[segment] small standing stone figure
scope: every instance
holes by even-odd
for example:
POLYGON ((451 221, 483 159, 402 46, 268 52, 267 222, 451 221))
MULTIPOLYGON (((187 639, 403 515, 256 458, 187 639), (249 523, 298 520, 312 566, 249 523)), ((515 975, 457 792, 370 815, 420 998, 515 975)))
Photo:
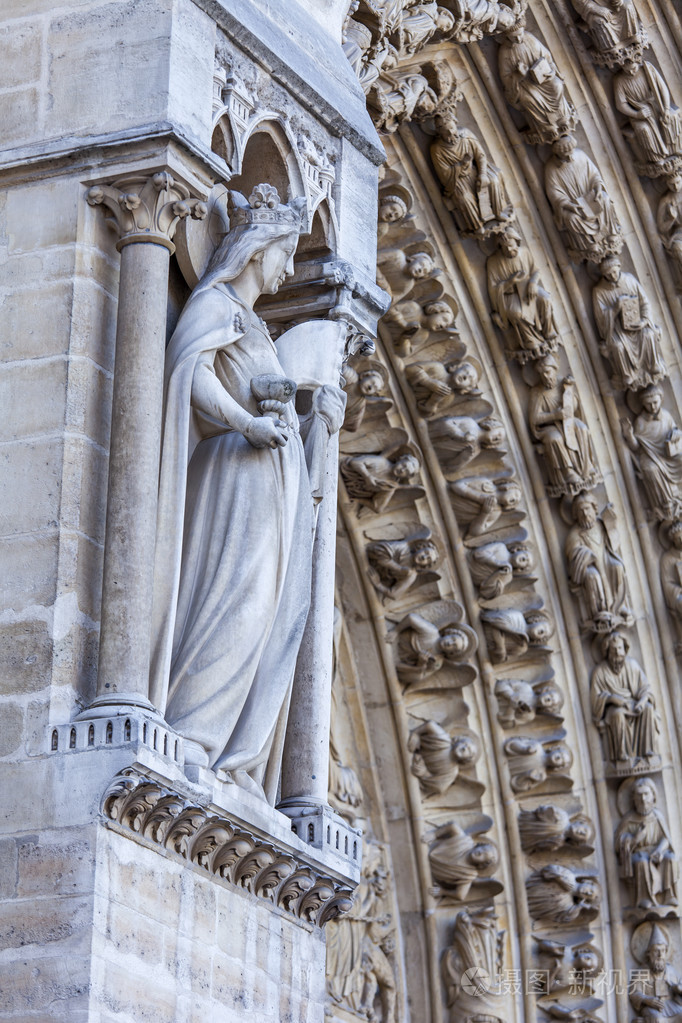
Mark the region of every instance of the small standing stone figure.
POLYGON ((680 485, 682 481, 682 432, 669 412, 662 407, 663 393, 659 385, 650 385, 640 395, 642 410, 633 422, 623 417, 621 424, 623 437, 634 456, 636 467, 649 502, 650 511, 655 518, 665 521, 676 517, 681 504, 680 485))
POLYGON ((564 233, 569 257, 576 262, 590 261, 598 262, 608 254, 619 252, 622 247, 621 229, 614 207, 603 180, 595 164, 582 150, 576 148, 575 139, 570 135, 564 135, 552 144, 552 155, 545 165, 545 190, 551 206, 557 228, 564 233))
POLYGON ((598 910, 601 899, 601 891, 597 880, 591 875, 577 874, 567 867, 551 863, 527 877, 526 886, 528 907, 531 917, 536 921, 549 924, 564 924, 579 921, 584 922, 594 918, 598 910))
POLYGON ((433 578, 438 578, 433 571, 441 559, 441 555, 427 528, 423 527, 415 534, 401 539, 377 541, 372 542, 366 546, 370 578, 376 590, 386 599, 396 600, 403 596, 417 581, 419 577, 429 575, 433 578))
POLYGON ((614 534, 614 517, 611 505, 599 516, 597 501, 591 494, 583 492, 577 495, 572 501, 572 513, 575 525, 570 529, 565 542, 565 550, 571 590, 577 595, 580 606, 582 627, 594 632, 608 632, 620 625, 630 625, 634 619, 626 603, 625 565, 617 549, 617 540, 614 534))
POLYGON ((434 122, 439 137, 431 144, 430 153, 432 162, 443 189, 446 203, 452 211, 458 230, 465 236, 484 238, 502 230, 513 217, 513 211, 500 170, 488 162, 483 146, 471 131, 458 125, 453 111, 442 115, 437 115, 434 122))
POLYGON ((523 809, 519 812, 518 823, 522 848, 528 853, 554 851, 564 847, 588 850, 595 837, 595 829, 589 818, 580 813, 571 815, 563 808, 552 804, 543 804, 533 809, 523 809))
POLYGON ((650 62, 639 59, 625 61, 622 69, 614 78, 614 97, 616 108, 628 118, 629 126, 623 133, 630 138, 635 155, 638 173, 655 177, 682 167, 682 113, 672 102, 669 89, 661 74, 650 62))
POLYGON ((682 978, 670 967, 671 949, 670 937, 663 925, 653 922, 646 922, 639 925, 633 934, 631 944, 634 958, 644 968, 633 972, 629 987, 630 1001, 638 1016, 635 1023, 682 1023, 682 978))
POLYGON ((486 264, 487 285, 493 321, 498 328, 507 333, 512 343, 507 355, 523 364, 530 359, 536 359, 555 351, 558 347, 557 334, 550 295, 542 285, 539 272, 529 251, 521 245, 521 238, 518 232, 510 226, 498 239, 498 250, 489 257, 486 264))
POLYGON ((657 208, 657 227, 664 246, 677 269, 678 277, 678 283, 682 281, 682 173, 676 172, 669 174, 666 181, 668 190, 662 195, 657 208))
POLYGON ((431 720, 424 723, 411 732, 408 741, 408 751, 412 753, 411 772, 418 778, 420 787, 424 796, 442 795, 454 784, 461 770, 472 766, 480 756, 480 747, 478 741, 472 736, 464 734, 452 736, 438 723, 431 720))
POLYGON ((668 531, 671 547, 662 554, 660 565, 660 573, 661 583, 666 604, 673 618, 677 634, 676 652, 682 654, 682 520, 677 519, 673 522, 668 531))
POLYGON ((567 774, 573 762, 573 757, 569 748, 562 741, 551 741, 543 743, 527 736, 518 736, 505 740, 503 748, 507 758, 513 792, 528 792, 547 782, 549 775, 563 776, 564 780, 568 780, 567 774))
POLYGON ((604 737, 605 752, 615 774, 629 774, 636 768, 640 770, 653 769, 660 764, 657 748, 658 722, 653 691, 638 662, 627 655, 629 644, 623 634, 617 631, 609 634, 604 638, 602 647, 604 659, 591 673, 591 703, 594 723, 604 737))
POLYGON ((429 860, 432 876, 435 886, 431 891, 434 896, 449 895, 459 901, 464 901, 468 897, 475 882, 490 875, 499 861, 499 853, 496 844, 478 835, 471 835, 453 820, 437 828, 433 836, 434 840, 429 848, 429 860))
POLYGON ((549 143, 573 129, 577 119, 576 112, 566 92, 564 82, 559 73, 549 50, 533 35, 525 31, 524 21, 522 17, 503 36, 498 55, 500 76, 506 100, 515 108, 524 112, 529 123, 528 141, 534 144, 549 143))
POLYGON ((641 777, 635 780, 630 787, 631 808, 623 817, 617 828, 614 839, 615 849, 620 865, 621 876, 632 888, 637 911, 664 913, 678 905, 676 890, 677 867, 675 854, 671 844, 668 829, 661 811, 657 809, 657 790, 651 778, 641 777))
POLYGON ((532 435, 539 442, 538 451, 542 456, 547 470, 548 480, 547 491, 550 497, 557 497, 567 494, 571 495, 595 487, 601 480, 601 474, 598 469, 588 427, 583 421, 576 387, 573 378, 569 376, 558 382, 558 366, 553 356, 546 356, 535 363, 541 381, 531 389, 529 401, 529 423, 532 435))
POLYGON ((600 350, 602 355, 609 360, 613 373, 612 384, 622 390, 638 390, 658 381, 667 375, 667 369, 660 350, 660 329, 653 321, 650 303, 642 286, 634 275, 622 272, 619 257, 611 254, 600 263, 601 280, 594 287, 592 294, 594 316, 601 339, 600 350))

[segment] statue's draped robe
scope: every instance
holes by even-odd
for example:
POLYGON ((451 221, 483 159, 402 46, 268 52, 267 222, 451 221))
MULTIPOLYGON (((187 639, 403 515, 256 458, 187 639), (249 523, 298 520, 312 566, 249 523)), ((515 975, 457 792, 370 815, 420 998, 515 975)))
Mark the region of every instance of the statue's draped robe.
POLYGON ((217 378, 237 403, 255 416, 258 410, 250 389, 251 378, 267 372, 284 378, 274 345, 264 325, 238 299, 228 283, 197 287, 183 313, 167 350, 164 429, 160 483, 155 588, 152 699, 178 733, 206 747, 212 768, 247 773, 274 802, 296 658, 309 606, 312 556, 313 510, 309 478, 295 413, 289 405, 281 417, 289 423, 289 439, 284 447, 256 449, 239 433, 191 408, 192 381, 199 358, 210 353, 217 378))
POLYGON ((593 310, 599 333, 605 345, 619 388, 624 389, 639 389, 666 376, 666 367, 661 355, 648 299, 640 283, 634 275, 622 272, 617 283, 603 279, 593 288, 593 310), (639 321, 643 326, 627 327, 622 309, 623 299, 637 304, 639 321))
POLYGON ((462 231, 475 233, 481 229, 485 223, 480 211, 478 180, 485 173, 489 180, 487 191, 492 211, 496 220, 500 220, 508 204, 508 198, 498 169, 488 163, 482 147, 473 134, 466 129, 459 129, 458 135, 452 139, 437 139, 431 146, 430 155, 437 175, 443 187, 444 193, 452 202, 458 228, 462 231))
POLYGON ((620 860, 621 874, 623 878, 634 882, 637 902, 646 899, 655 904, 657 895, 664 893, 674 893, 675 875, 674 863, 670 856, 663 856, 658 864, 652 863, 651 854, 662 841, 668 850, 670 846, 668 832, 661 812, 654 808, 649 814, 642 814, 634 810, 627 813, 618 826, 614 838, 615 848, 620 860), (630 839, 630 851, 626 852, 625 843, 626 837, 630 839))
POLYGON ((592 674, 591 687, 591 698, 592 712, 595 723, 603 722, 606 714, 605 729, 606 747, 611 761, 625 761, 634 756, 643 757, 655 751, 656 718, 653 705, 647 702, 640 715, 634 717, 626 713, 625 709, 614 705, 609 699, 614 696, 630 702, 643 699, 651 694, 651 688, 638 663, 633 658, 625 658, 622 669, 617 673, 606 660, 598 665, 592 674))
POLYGON ((555 336, 555 332, 550 297, 539 284, 537 296, 532 299, 528 293, 528 283, 538 270, 528 249, 520 249, 515 256, 506 256, 500 251, 492 255, 487 261, 487 284, 491 305, 501 318, 504 329, 511 325, 516 335, 519 347, 524 350, 532 350, 555 336))
POLYGON ((630 128, 637 151, 643 160, 654 163, 673 153, 680 151, 682 120, 679 110, 671 108, 671 98, 667 85, 656 69, 648 62, 644 62, 633 77, 621 71, 614 79, 614 96, 616 107, 630 119, 630 128), (637 116, 646 105, 650 110, 652 115, 642 118, 637 116), (662 117, 665 113, 667 120, 662 117))
POLYGON ((582 527, 577 525, 570 530, 566 542, 566 554, 572 587, 581 593, 586 619, 592 619, 601 612, 619 613, 625 601, 625 571, 623 562, 613 547, 603 523, 598 519, 592 527, 582 527))
POLYGON ((511 105, 524 111, 531 122, 531 127, 541 134, 558 135, 562 126, 569 126, 573 112, 565 92, 563 82, 556 72, 556 68, 550 52, 541 42, 527 32, 519 42, 503 41, 499 51, 499 72, 506 98, 511 105), (536 81, 532 69, 539 63, 547 63, 552 73, 542 81, 536 81), (524 75, 520 74, 518 67, 523 64, 530 70, 524 75))
POLYGON ((457 825, 453 824, 451 834, 438 840, 430 849, 429 854, 432 876, 435 882, 445 888, 458 888, 463 885, 467 890, 473 881, 477 880, 478 872, 475 865, 471 864, 468 860, 469 855, 476 845, 475 839, 457 825))
POLYGON ((547 163, 545 169, 545 189, 552 208, 557 226, 565 231, 569 247, 579 252, 590 251, 608 238, 619 234, 619 227, 613 204, 603 193, 603 182, 595 165, 582 150, 574 150, 569 160, 563 162, 553 155, 547 163))
POLYGON ((678 498, 678 489, 682 479, 682 454, 671 454, 668 449, 668 442, 678 428, 671 414, 664 408, 654 415, 643 412, 635 419, 634 432, 639 448, 635 455, 639 472, 653 512, 661 519, 671 518, 678 498))
POLYGON ((643 997, 660 999, 663 1004, 661 1009, 657 1009, 655 1018, 670 1020, 674 1023, 682 1023, 682 996, 676 992, 682 985, 671 966, 667 965, 662 975, 649 970, 640 970, 634 989, 630 994, 630 999, 635 1011, 641 1012, 643 997))
MULTIPOLYGON (((556 487, 561 487, 568 482, 577 484, 581 481, 589 481, 595 470, 595 460, 588 428, 579 418, 565 419, 555 418, 551 421, 543 421, 544 416, 557 416, 564 408, 564 387, 559 384, 551 388, 540 385, 533 387, 530 393, 528 415, 532 434, 541 444, 550 484, 556 487)), ((574 389, 573 394, 577 401, 574 389)))

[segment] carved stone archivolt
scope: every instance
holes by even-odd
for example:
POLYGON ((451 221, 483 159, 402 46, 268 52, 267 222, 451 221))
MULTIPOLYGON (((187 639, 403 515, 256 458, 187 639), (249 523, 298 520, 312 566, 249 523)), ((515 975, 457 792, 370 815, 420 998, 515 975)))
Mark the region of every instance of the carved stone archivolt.
POLYGON ((218 881, 229 883, 273 904, 305 922, 320 926, 351 909, 353 891, 338 879, 323 873, 293 847, 285 847, 223 814, 204 806, 130 767, 114 778, 103 798, 102 813, 122 833, 164 853, 178 856, 218 881))

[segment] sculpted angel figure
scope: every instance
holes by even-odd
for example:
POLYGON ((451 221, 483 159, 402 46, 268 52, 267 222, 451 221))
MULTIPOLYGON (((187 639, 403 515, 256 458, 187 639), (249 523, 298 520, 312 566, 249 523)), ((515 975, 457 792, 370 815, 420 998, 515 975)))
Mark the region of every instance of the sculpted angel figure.
POLYGON ((441 34, 450 32, 454 28, 455 20, 451 12, 436 3, 436 0, 417 0, 404 8, 401 25, 401 55, 412 55, 421 49, 431 38, 437 32, 441 34))
MULTIPOLYGON (((669 937, 664 927, 657 923, 639 925, 650 930, 648 944, 636 958, 644 968, 634 972, 628 989, 631 1003, 638 1016, 638 1020, 648 1023, 682 1023, 682 980, 669 963, 672 954, 669 937)), ((636 939, 633 935, 633 946, 636 939)))
POLYGON ((525 30, 524 21, 521 17, 502 37, 498 55, 500 77, 506 99, 514 108, 524 112, 531 128, 529 142, 550 142, 574 128, 577 118, 576 112, 565 90, 565 86, 550 52, 535 36, 525 30))
POLYGON ((430 155, 437 176, 441 183, 446 201, 453 213, 458 230, 466 236, 485 237, 498 230, 513 218, 513 211, 500 170, 489 162, 481 144, 471 131, 458 125, 454 113, 450 111, 435 116, 434 122, 438 135, 430 148, 430 155))
POLYGON ((558 941, 536 938, 536 947, 541 963, 549 965, 546 993, 573 987, 577 984, 586 985, 597 978, 603 970, 603 956, 596 946, 589 942, 571 946, 567 946, 558 941))
POLYGON ((491 306, 493 323, 502 331, 508 331, 514 342, 513 347, 508 354, 522 362, 556 351, 557 345, 557 334, 550 295, 542 285, 539 272, 528 249, 522 246, 520 234, 510 226, 498 239, 498 250, 489 257, 486 264, 488 294, 491 306))
POLYGON ((564 135, 552 144, 552 155, 545 165, 545 190, 551 206, 557 228, 564 233, 569 256, 576 262, 587 260, 598 262, 606 255, 619 251, 622 246, 621 229, 614 207, 603 180, 595 164, 582 150, 576 148, 575 139, 570 135, 564 135))
MULTIPOLYGON (((185 306, 166 352, 164 433, 160 474, 151 685, 152 700, 171 726, 185 737, 186 760, 224 772, 230 780, 273 802, 276 796, 288 707, 296 660, 310 601, 313 525, 313 496, 298 419, 291 400, 296 386, 284 376, 273 340, 252 307, 261 293, 272 294, 293 270, 293 255, 299 239, 303 199, 284 206, 272 185, 262 184, 246 199, 239 193, 231 193, 230 228, 185 306)), ((340 426, 345 398, 336 388, 320 388, 315 392, 313 416, 332 430, 340 426)))
POLYGON ((673 522, 668 533, 671 545, 662 555, 660 565, 660 578, 666 604, 674 620, 678 636, 677 645, 678 651, 682 645, 682 521, 678 519, 673 522))
POLYGON ((515 608, 487 608, 481 610, 480 617, 489 637, 489 647, 490 657, 493 663, 503 663, 510 659, 523 656, 530 646, 543 646, 553 634, 553 627, 548 617, 541 611, 530 611, 524 612, 515 608))
POLYGON ((464 901, 469 895, 474 882, 492 873, 499 860, 499 853, 496 844, 489 840, 481 840, 481 835, 471 835, 453 820, 437 828, 429 848, 429 860, 434 886, 431 890, 433 895, 449 894, 458 901, 464 901))
POLYGON ((553 356, 545 356, 534 363, 541 381, 531 389, 528 411, 530 429, 533 436, 539 443, 538 451, 542 454, 548 477, 548 494, 553 497, 574 493, 593 487, 601 480, 590 436, 590 432, 583 419, 575 382, 570 376, 558 381, 558 365, 553 356))
POLYGON ((414 348, 419 346, 428 339, 431 334, 440 332, 455 333, 455 313, 449 303, 442 299, 427 302, 423 305, 413 299, 405 299, 400 302, 394 303, 384 316, 384 321, 398 328, 400 332, 395 340, 396 353, 404 357, 411 354, 414 348))
POLYGON ((490 530, 505 512, 514 510, 519 505, 522 495, 519 485, 515 480, 506 478, 495 480, 473 478, 455 481, 449 484, 453 508, 459 522, 468 523, 467 537, 482 536, 490 530))
POLYGON ((680 485, 682 481, 682 432, 669 412, 663 408, 663 393, 659 385, 650 385, 640 395, 642 410, 632 423, 629 419, 621 418, 621 427, 624 440, 634 455, 637 471, 648 499, 651 512, 657 519, 666 520, 674 518, 680 505, 680 485))
POLYGON ((416 70, 385 70, 384 64, 384 71, 374 84, 369 94, 368 102, 374 113, 374 120, 377 128, 388 133, 394 133, 402 122, 432 115, 437 107, 438 98, 425 77, 416 70))
POLYGON ((414 393, 419 411, 426 417, 435 415, 451 403, 454 395, 479 394, 477 386, 479 378, 478 372, 472 363, 453 360, 444 363, 434 360, 416 362, 409 364, 405 369, 406 378, 414 393))
POLYGON ((544 783, 550 775, 566 775, 573 762, 573 757, 569 748, 562 741, 551 741, 544 743, 526 736, 516 736, 505 740, 503 746, 509 769, 512 788, 514 792, 528 792, 544 783))
POLYGON ((470 567, 472 578, 478 587, 479 597, 487 601, 503 594, 515 577, 527 575, 534 565, 530 549, 522 543, 505 543, 497 541, 485 544, 473 550, 470 556, 470 567))
POLYGON ((498 679, 495 684, 495 693, 498 703, 498 719, 503 728, 511 728, 526 724, 534 720, 537 715, 546 716, 561 721, 561 711, 564 701, 562 692, 554 682, 547 681, 534 685, 520 679, 498 679))
POLYGON ((667 369, 660 350, 660 328, 653 322, 651 307, 645 291, 634 275, 622 272, 619 257, 610 254, 600 265, 601 280, 594 287, 592 294, 594 316, 601 339, 600 352, 609 360, 613 373, 613 385, 619 389, 638 390, 667 376, 667 369))
POLYGON ((462 769, 473 765, 480 756, 480 746, 474 737, 466 734, 452 736, 438 723, 431 720, 424 723, 411 732, 408 741, 408 751, 412 753, 411 772, 418 778, 421 791, 425 796, 442 795, 453 785, 462 769))
POLYGON ((590 875, 576 874, 566 866, 551 864, 530 875, 526 881, 527 902, 531 917, 536 921, 551 924, 563 924, 592 919, 596 915, 601 899, 601 892, 597 879, 590 875))
POLYGON ((432 254, 424 248, 407 253, 401 249, 388 249, 380 252, 377 259, 377 283, 390 293, 394 303, 403 299, 414 287, 417 281, 425 280, 435 275, 436 267, 432 254))
POLYGON ((657 227, 664 246, 677 267, 682 278, 682 172, 673 172, 666 177, 667 191, 662 195, 657 208, 657 227))
POLYGON ((597 632, 610 630, 618 625, 631 623, 633 616, 626 604, 627 596, 626 592, 625 565, 617 549, 613 534, 613 513, 609 507, 600 518, 596 500, 591 494, 583 492, 577 495, 572 501, 572 513, 575 524, 568 533, 565 544, 565 551, 569 574, 569 585, 579 598, 583 626, 597 632))
POLYGON ((469 416, 448 416, 431 422, 429 432, 436 451, 447 473, 465 467, 485 450, 499 450, 507 438, 502 423, 492 415, 479 420, 469 416))
POLYGON ((631 809, 623 817, 616 830, 614 839, 615 851, 620 863, 621 877, 633 888, 635 905, 641 910, 678 905, 676 890, 677 868, 675 853, 671 845, 668 829, 662 813, 657 808, 657 790, 652 780, 641 776, 632 783, 630 795, 632 803, 631 809))
POLYGON ((543 804, 532 809, 523 809, 519 811, 518 822, 522 848, 527 852, 540 852, 555 851, 561 848, 585 849, 595 840, 595 828, 589 818, 580 813, 571 815, 563 808, 552 804, 543 804))
POLYGON ((395 492, 401 488, 408 487, 419 473, 421 466, 413 445, 408 444, 405 437, 401 436, 389 443, 382 452, 352 455, 342 458, 340 465, 340 472, 345 484, 348 495, 362 507, 367 507, 377 514, 386 510, 395 492))
POLYGON ((423 528, 418 534, 403 539, 375 541, 367 545, 366 552, 369 563, 369 574, 374 587, 384 598, 397 599, 405 594, 416 582, 419 576, 432 572, 440 561, 441 555, 436 545, 431 538, 430 530, 423 528))
POLYGON ((629 127, 623 132, 631 138, 635 155, 640 164, 640 173, 664 173, 671 157, 677 157, 682 166, 682 113, 672 102, 668 86, 658 70, 650 62, 639 59, 626 60, 613 82, 615 107, 628 119, 629 127))
POLYGON ((604 660, 593 670, 591 678, 591 703, 594 723, 603 734, 608 759, 626 769, 632 766, 638 760, 651 760, 657 753, 658 722, 653 691, 638 662, 627 655, 629 643, 622 633, 617 631, 606 635, 602 645, 604 660))
MULTIPOLYGON (((418 683, 439 671, 448 662, 455 663, 463 661, 475 648, 474 635, 470 628, 456 621, 433 622, 417 612, 410 612, 397 625, 391 639, 397 642, 398 657, 396 667, 399 680, 408 685, 418 683)), ((443 617, 436 613, 435 618, 443 617)))

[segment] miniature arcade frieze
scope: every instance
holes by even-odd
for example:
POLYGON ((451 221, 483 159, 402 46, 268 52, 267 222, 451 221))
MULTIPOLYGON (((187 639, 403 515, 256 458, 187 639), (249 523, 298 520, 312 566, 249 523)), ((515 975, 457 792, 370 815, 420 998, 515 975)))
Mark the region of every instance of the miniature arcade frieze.
MULTIPOLYGON (((215 806, 207 805, 144 774, 133 766, 117 774, 104 793, 102 812, 109 827, 164 854, 178 856, 213 879, 231 884, 267 901, 304 922, 321 927, 350 909, 361 860, 361 834, 336 815, 330 815, 321 839, 324 847, 319 857, 263 834, 215 806), (322 869, 320 865, 333 858, 337 862, 322 869), (347 866, 339 869, 343 860, 347 866)), ((314 830, 312 817, 308 826, 314 830)))

